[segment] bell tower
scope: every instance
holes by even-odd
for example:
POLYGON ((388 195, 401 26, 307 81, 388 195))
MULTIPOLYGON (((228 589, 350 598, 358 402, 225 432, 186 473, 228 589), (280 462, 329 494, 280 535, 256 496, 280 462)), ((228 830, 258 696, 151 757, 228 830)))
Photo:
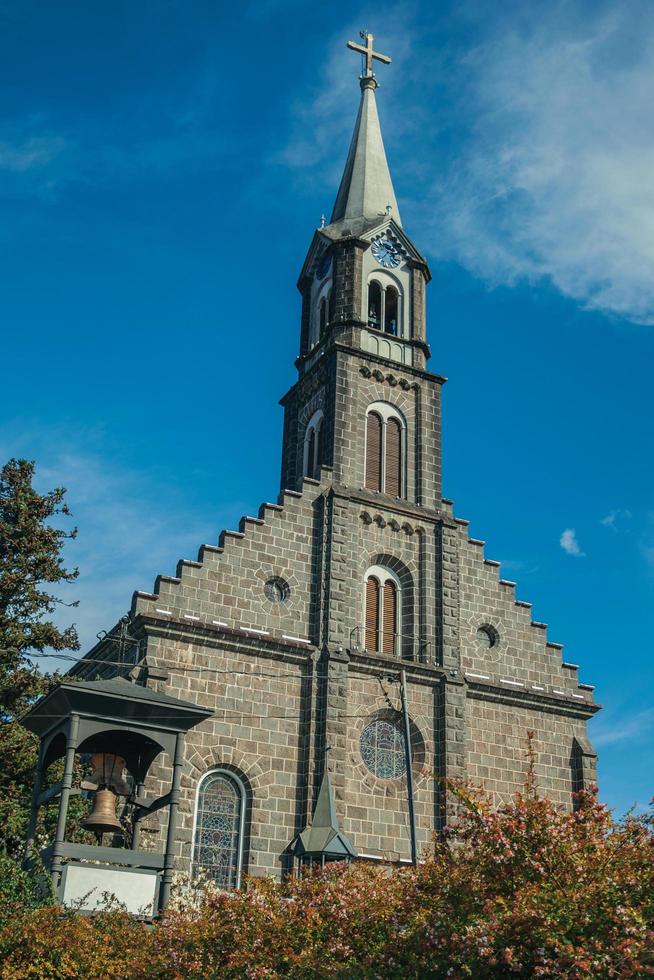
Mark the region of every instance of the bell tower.
POLYGON ((388 64, 391 59, 372 50, 372 35, 362 34, 366 46, 348 42, 349 47, 362 53, 365 67, 360 78, 361 99, 347 159, 329 223, 316 230, 297 284, 303 300, 297 382, 281 401, 285 409, 282 489, 299 489, 304 478, 319 478, 321 464, 332 468, 334 482, 437 509, 440 502, 440 388, 444 379, 425 370, 430 351, 426 338, 425 289, 431 277, 427 263, 404 230, 386 157, 376 103, 378 83, 371 66, 376 59, 388 64))

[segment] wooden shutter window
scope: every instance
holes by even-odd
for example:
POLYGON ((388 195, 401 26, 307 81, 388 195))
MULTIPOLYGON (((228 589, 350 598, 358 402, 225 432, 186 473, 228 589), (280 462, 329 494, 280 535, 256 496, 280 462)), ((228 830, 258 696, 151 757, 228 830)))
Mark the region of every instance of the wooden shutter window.
POLYGON ((323 462, 324 436, 324 421, 322 418, 318 424, 317 435, 316 468, 315 466, 314 478, 319 478, 319 469, 323 462))
POLYGON ((383 590, 383 636, 382 653, 394 655, 396 652, 397 612, 397 591, 395 583, 390 579, 385 582, 383 590))
POLYGON ((368 651, 377 651, 379 648, 379 609, 380 589, 379 582, 374 576, 370 576, 366 582, 365 638, 365 646, 368 651))
POLYGON ((310 428, 307 450, 306 475, 312 479, 314 475, 315 438, 315 427, 310 428))
POLYGON ((401 446, 402 434, 401 425, 397 419, 391 417, 386 424, 386 452, 385 493, 397 497, 401 496, 402 472, 401 446))
POLYGON ((382 458, 381 454, 382 434, 382 419, 376 412, 371 412, 367 415, 366 432, 365 485, 368 490, 381 491, 381 470, 382 458))

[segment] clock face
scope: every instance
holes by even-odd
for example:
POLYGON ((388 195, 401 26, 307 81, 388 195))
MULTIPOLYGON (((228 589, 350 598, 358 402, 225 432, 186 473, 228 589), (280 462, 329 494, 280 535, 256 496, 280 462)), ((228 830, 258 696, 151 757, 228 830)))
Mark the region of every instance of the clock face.
POLYGON ((319 263, 317 270, 317 278, 320 280, 324 279, 328 273, 331 267, 332 259, 330 253, 325 253, 322 257, 319 263))
POLYGON ((383 238, 374 241, 371 247, 371 250, 374 257, 383 267, 390 268, 397 267, 401 260, 400 248, 387 238, 383 238))

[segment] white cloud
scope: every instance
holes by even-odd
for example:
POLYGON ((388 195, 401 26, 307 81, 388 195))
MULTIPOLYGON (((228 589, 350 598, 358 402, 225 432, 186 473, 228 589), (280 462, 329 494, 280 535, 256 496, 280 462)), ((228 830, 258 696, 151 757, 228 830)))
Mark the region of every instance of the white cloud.
POLYGON ((562 532, 559 543, 562 549, 569 555, 577 557, 584 557, 585 553, 581 549, 576 537, 576 531, 573 529, 566 529, 562 532))
POLYGON ((563 293, 578 300, 586 307, 620 315, 637 322, 654 323, 654 133, 650 111, 654 101, 654 7, 637 3, 589 5, 575 2, 555 4, 548 17, 534 6, 534 15, 495 25, 483 43, 463 56, 455 82, 461 89, 460 109, 473 120, 469 139, 432 190, 431 249, 440 257, 457 260, 492 284, 513 284, 520 280, 548 279, 563 293))
POLYGON ((621 520, 628 520, 632 516, 630 510, 619 509, 611 511, 604 517, 600 520, 600 524, 617 533, 619 529, 618 525, 621 520))
POLYGON ((37 167, 42 167, 48 164, 66 148, 66 141, 59 137, 42 137, 32 136, 18 143, 0 141, 0 169, 21 173, 37 167))
POLYGON ((617 722, 610 719, 604 721, 603 728, 599 720, 593 731, 592 740, 598 747, 613 744, 620 742, 639 740, 647 735, 654 726, 654 709, 646 709, 617 722))
POLYGON ((35 484, 42 493, 59 484, 67 487, 67 501, 73 514, 71 522, 62 521, 61 527, 78 525, 78 537, 65 545, 65 564, 69 567, 79 566, 80 574, 76 581, 61 588, 58 596, 64 601, 80 600, 77 608, 60 607, 54 617, 61 626, 76 622, 83 652, 93 645, 99 630, 110 629, 129 608, 134 590, 151 591, 157 574, 174 574, 179 558, 195 559, 200 544, 215 542, 221 527, 232 527, 246 508, 239 502, 226 503, 217 513, 203 514, 192 513, 182 497, 148 473, 128 470, 109 454, 90 448, 89 443, 100 441, 97 433, 71 435, 62 431, 42 431, 33 437, 30 433, 0 439, 0 457, 3 463, 11 455, 37 459, 35 484))

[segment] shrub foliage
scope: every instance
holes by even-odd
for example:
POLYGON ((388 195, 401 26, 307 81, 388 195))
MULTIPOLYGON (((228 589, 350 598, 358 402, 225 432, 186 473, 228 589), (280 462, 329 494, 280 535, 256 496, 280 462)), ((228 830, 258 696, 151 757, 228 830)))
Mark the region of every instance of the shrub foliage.
POLYGON ((630 816, 617 823, 592 794, 580 795, 575 813, 562 812, 530 790, 495 812, 485 796, 464 787, 453 787, 461 811, 448 840, 437 844, 418 868, 386 869, 363 864, 328 866, 326 870, 280 885, 269 880, 250 880, 245 890, 234 894, 205 892, 193 900, 182 900, 150 928, 117 909, 88 917, 53 906, 21 908, 0 928, 0 977, 189 978, 380 978, 594 978, 643 977, 654 974, 654 832, 651 818, 630 816))

